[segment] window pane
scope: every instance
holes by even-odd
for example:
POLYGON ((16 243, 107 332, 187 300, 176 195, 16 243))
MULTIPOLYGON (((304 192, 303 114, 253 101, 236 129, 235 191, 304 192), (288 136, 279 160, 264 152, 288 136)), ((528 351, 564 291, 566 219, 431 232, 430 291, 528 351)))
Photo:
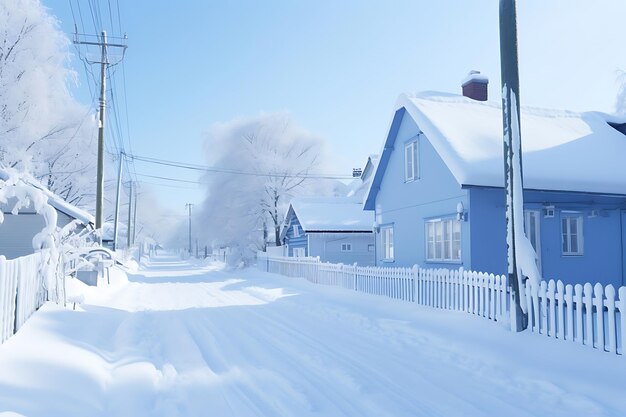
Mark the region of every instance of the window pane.
POLYGON ((435 241, 434 224, 433 222, 429 222, 428 224, 427 222, 427 229, 428 249, 427 258, 430 259, 434 259, 435 253, 435 241))
POLYGON ((453 229, 454 231, 453 236, 452 259, 457 260, 461 259, 461 226, 460 222, 454 221, 453 224, 453 229))
POLYGON ((412 144, 410 144, 405 147, 405 180, 409 180, 413 178, 413 155, 412 144))
POLYGON ((567 253, 569 252, 568 247, 568 220, 569 219, 566 218, 562 219, 562 251, 563 253, 567 253))
POLYGON ((419 167, 418 150, 417 142, 414 142, 412 147, 413 151, 413 176, 415 179, 418 178, 419 171, 419 167))
POLYGON ((443 226, 443 232, 444 244, 443 242, 444 249, 444 253, 443 258, 447 260, 451 259, 451 233, 452 235, 451 226, 451 221, 449 220, 447 221, 442 222, 443 226))
POLYGON ((570 229, 570 234, 573 235, 577 235, 577 218, 568 218, 570 229))
POLYGON ((436 247, 435 259, 441 259, 443 254, 443 238, 442 234, 443 230, 442 226, 442 222, 436 222, 435 225, 436 247))
POLYGON ((382 229, 381 238, 381 242, 383 259, 387 258, 387 229, 382 229))
POLYGON ((389 259, 393 259, 394 257, 394 251, 393 232, 393 228, 389 228, 389 244, 390 248, 389 253, 389 259))

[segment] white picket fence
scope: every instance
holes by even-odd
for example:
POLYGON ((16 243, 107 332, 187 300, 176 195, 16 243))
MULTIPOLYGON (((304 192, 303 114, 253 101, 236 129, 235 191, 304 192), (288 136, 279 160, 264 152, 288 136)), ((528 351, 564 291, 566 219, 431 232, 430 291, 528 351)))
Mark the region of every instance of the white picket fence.
MULTIPOLYGON (((42 306, 48 297, 46 286, 46 273, 50 273, 48 268, 44 268, 43 264, 47 259, 48 254, 44 252, 40 252, 8 261, 4 256, 0 256, 0 344, 5 341, 19 329, 34 312, 42 306)), ((55 294, 60 295, 64 298, 64 294, 55 294)))
POLYGON ((507 283, 506 277, 461 270, 432 269, 393 267, 379 267, 323 263, 316 257, 268 257, 259 252, 257 263, 257 267, 268 272, 276 273, 290 277, 302 277, 313 283, 340 287, 374 295, 378 295, 437 308, 463 311, 493 320, 500 320, 508 310, 507 283))
POLYGON ((583 285, 565 285, 560 281, 541 281, 540 287, 533 290, 528 282, 525 290, 529 314, 529 329, 536 333, 563 340, 567 340, 591 347, 610 352, 623 354, 626 341, 626 314, 626 291, 626 287, 620 287, 617 294, 614 287, 610 284, 605 287, 598 283, 593 286, 589 283, 583 285))
MULTIPOLYGON (((384 296, 431 307, 465 312, 496 321, 506 320, 509 310, 508 281, 506 276, 463 270, 388 267, 377 267, 323 263, 316 257, 271 257, 259 252, 256 266, 262 270, 291 277, 302 277, 313 283, 340 287, 370 294, 384 296)), ((623 354, 626 344, 626 317, 622 320, 622 312, 626 313, 626 287, 622 287, 616 292, 613 286, 597 284, 593 287, 589 284, 572 286, 551 280, 542 284, 533 292, 528 281, 526 291, 529 314, 529 329, 533 332, 550 337, 574 342, 608 352, 623 354)))

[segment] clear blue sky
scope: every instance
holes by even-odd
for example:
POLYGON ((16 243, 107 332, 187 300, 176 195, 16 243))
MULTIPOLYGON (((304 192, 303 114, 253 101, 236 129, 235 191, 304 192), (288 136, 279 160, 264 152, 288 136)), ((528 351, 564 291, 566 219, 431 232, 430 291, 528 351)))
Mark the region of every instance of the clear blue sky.
MULTIPOLYGON (((288 111, 301 126, 326 138, 332 157, 332 171, 350 173, 352 167, 362 166, 368 155, 379 151, 399 93, 429 90, 460 92, 460 83, 470 69, 479 70, 490 77, 489 97, 500 100, 498 10, 497 0, 311 1, 142 1, 120 1, 122 29, 129 34, 129 48, 125 59, 132 145, 135 154, 205 164, 204 134, 213 123, 266 111, 288 111)), ((626 3, 622 0, 599 0, 591 2, 564 0, 527 0, 518 2, 521 88, 521 104, 575 110, 613 111, 617 88, 618 71, 626 68, 626 54, 624 50, 626 3)), ((185 202, 199 203, 203 197, 202 186, 195 190, 154 187, 164 205, 184 212, 185 202)), ((74 32, 69 0, 42 0, 60 20, 63 31, 74 32)), ((137 164, 138 172, 197 180, 196 173, 137 164)), ((75 91, 82 101, 89 102, 84 72, 77 61, 76 68, 83 86, 75 91)), ((87 32, 95 32, 86 1, 80 0, 87 32)), ((100 0, 104 24, 110 33, 107 1, 100 0)), ((117 2, 110 0, 114 13, 117 2)))

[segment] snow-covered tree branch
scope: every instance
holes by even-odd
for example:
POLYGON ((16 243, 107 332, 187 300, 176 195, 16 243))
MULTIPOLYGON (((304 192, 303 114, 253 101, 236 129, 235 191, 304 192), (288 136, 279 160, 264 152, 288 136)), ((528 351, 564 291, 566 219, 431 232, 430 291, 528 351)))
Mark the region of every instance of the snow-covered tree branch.
POLYGON ((78 103, 71 95, 68 89, 69 83, 75 82, 76 75, 69 67, 70 55, 68 38, 59 28, 56 20, 38 0, 8 0, 0 3, 0 87, 0 163, 4 166, 30 172, 51 190, 74 204, 83 205, 89 204, 95 166, 95 140, 96 124, 93 110, 78 103))

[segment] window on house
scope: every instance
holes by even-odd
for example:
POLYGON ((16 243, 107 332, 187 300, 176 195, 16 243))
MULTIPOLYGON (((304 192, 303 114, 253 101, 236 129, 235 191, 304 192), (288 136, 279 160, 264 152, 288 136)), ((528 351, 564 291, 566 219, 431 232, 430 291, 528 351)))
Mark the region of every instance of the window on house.
POLYGON ((394 251, 393 230, 393 226, 386 226, 381 228, 381 234, 383 254, 383 260, 390 261, 394 260, 394 251))
POLYGON ((524 210, 524 229, 526 237, 529 239, 537 256, 536 263, 539 269, 541 270, 541 241, 540 224, 541 212, 538 210, 524 210))
POLYGON ((298 225, 294 225, 293 228, 293 237, 299 237, 300 235, 300 230, 298 225))
POLYGON ((583 217, 578 213, 564 213, 561 220, 562 230, 562 255, 583 255, 583 217))
POLYGON ((448 219, 435 219, 427 221, 426 226, 426 238, 427 260, 432 261, 460 261, 461 257, 461 223, 455 219, 450 218, 448 219))
POLYGON ((296 257, 304 257, 306 256, 305 252, 305 248, 293 248, 293 256, 296 257))
POLYGON ((348 252, 352 251, 352 245, 349 243, 342 243, 341 246, 341 251, 344 252, 348 252))
POLYGON ((413 141, 405 144, 405 182, 413 181, 419 178, 418 153, 418 145, 417 141, 413 141))

